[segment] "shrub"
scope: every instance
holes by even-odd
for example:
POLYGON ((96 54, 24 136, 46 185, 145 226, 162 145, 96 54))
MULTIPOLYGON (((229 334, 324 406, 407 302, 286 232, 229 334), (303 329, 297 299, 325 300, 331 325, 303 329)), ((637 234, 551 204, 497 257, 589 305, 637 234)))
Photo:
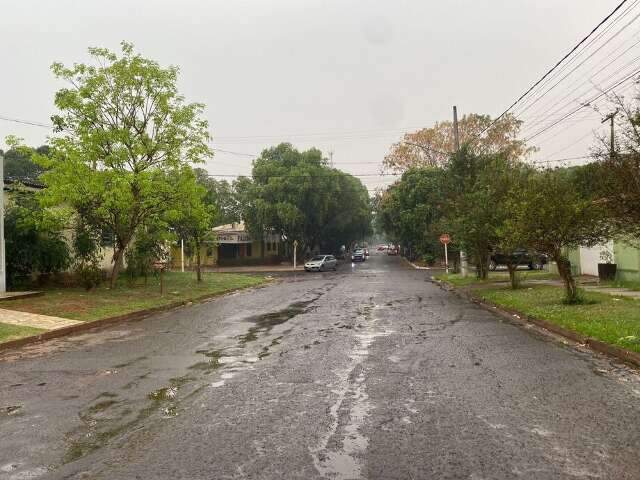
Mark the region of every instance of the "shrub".
POLYGON ((104 278, 104 274, 100 266, 100 262, 102 251, 100 244, 100 234, 79 219, 75 228, 73 240, 74 256, 74 273, 78 283, 88 290, 91 290, 100 284, 104 278))

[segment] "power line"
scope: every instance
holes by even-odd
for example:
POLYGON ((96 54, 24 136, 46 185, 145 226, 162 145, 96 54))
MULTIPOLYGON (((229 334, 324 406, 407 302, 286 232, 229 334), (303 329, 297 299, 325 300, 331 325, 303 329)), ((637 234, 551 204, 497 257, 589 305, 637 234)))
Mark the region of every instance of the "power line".
POLYGON ((53 128, 53 125, 49 124, 46 124, 39 122, 15 118, 3 116, 0 116, 0 120, 16 123, 41 127, 46 128, 53 128))
POLYGON ((603 91, 597 96, 586 103, 580 106, 568 113, 558 120, 552 123, 540 130, 534 134, 524 139, 525 143, 540 135, 551 128, 555 126, 584 108, 585 108, 595 101, 604 96, 612 90, 617 87, 636 76, 636 75, 640 74, 640 70, 636 70, 631 74, 626 77, 614 85, 603 91))
POLYGON ((549 163, 555 163, 569 161, 585 159, 588 159, 592 157, 590 156, 578 156, 574 157, 570 157, 554 159, 540 160, 535 160, 532 162, 536 164, 549 163))
MULTIPOLYGON (((593 45, 600 39, 604 37, 619 21, 631 12, 640 1, 640 0, 633 0, 633 3, 630 5, 607 25, 600 33, 593 38, 585 45, 571 58, 558 69, 541 84, 540 88, 544 87, 555 79, 593 45)), ((522 103, 527 106, 517 114, 519 116, 536 103, 566 78, 595 55, 599 51, 614 39, 639 17, 636 16, 607 40, 578 65, 546 91, 536 97, 530 97, 522 103)))
MULTIPOLYGON (((552 86, 540 95, 518 112, 517 116, 520 117, 528 110, 532 107, 541 99, 559 84, 577 70, 581 66, 603 48, 611 39, 609 40, 573 69, 552 86)), ((640 40, 638 40, 608 63, 590 76, 587 80, 585 80, 576 87, 576 89, 592 80, 603 71, 614 63, 624 55, 635 47, 640 44, 640 40)), ((558 104, 557 103, 563 100, 575 90, 575 89, 564 96, 552 103, 558 104)), ((630 22, 617 33, 618 34, 632 22, 630 22)), ((640 17, 639 13, 632 21, 634 21, 640 17)), ((575 85, 575 82, 574 82, 571 86, 575 85)), ((582 76, 577 81, 584 77, 582 76)))
POLYGON ((617 12, 619 11, 628 0, 622 0, 622 2, 617 5, 611 13, 610 13, 600 22, 579 42, 550 69, 514 102, 474 138, 477 139, 494 125, 511 110, 548 77, 570 56, 582 45, 604 24, 617 12))
MULTIPOLYGON (((531 131, 535 131, 536 127, 542 124, 546 121, 558 119, 562 120, 566 117, 562 113, 566 107, 570 107, 576 102, 583 106, 584 106, 584 102, 580 102, 578 98, 574 98, 551 112, 547 113, 552 109, 547 110, 546 118, 540 115, 541 119, 531 122, 524 130, 523 135, 525 135, 531 131), (560 116, 556 118, 550 118, 556 114, 560 116)), ((626 64, 604 79, 603 81, 609 80, 629 66, 631 64, 626 64)), ((594 86, 584 91, 579 97, 588 93, 597 88, 595 85, 594 86)), ((598 99, 602 97, 602 94, 590 101, 586 102, 588 105, 592 105, 598 99)), ((637 69, 637 59, 630 63, 636 63, 632 67, 633 69, 637 69)), ((624 75, 628 75, 629 69, 627 71, 624 75)), ((630 74, 634 76, 634 73, 630 74)), ((619 85, 615 85, 614 88, 619 85)), ((637 70, 632 71, 636 72, 637 70)), ((640 60, 639 56, 638 60, 640 60)))

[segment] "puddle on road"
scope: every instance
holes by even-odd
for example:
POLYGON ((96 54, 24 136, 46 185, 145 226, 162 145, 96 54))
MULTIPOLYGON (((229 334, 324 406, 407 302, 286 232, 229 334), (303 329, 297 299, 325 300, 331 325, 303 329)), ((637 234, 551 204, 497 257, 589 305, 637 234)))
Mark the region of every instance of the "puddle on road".
MULTIPOLYGON (((158 412, 161 418, 170 419, 179 415, 179 403, 198 393, 207 385, 212 388, 219 388, 241 371, 253 368, 254 364, 270 355, 274 347, 278 346, 286 334, 273 338, 268 337, 274 327, 283 324, 298 315, 306 313, 310 310, 309 305, 318 299, 319 295, 310 300, 294 303, 282 310, 244 319, 243 321, 251 325, 244 334, 232 337, 233 344, 211 349, 197 349, 194 354, 203 355, 204 359, 188 367, 189 375, 170 379, 168 385, 157 389, 147 394, 146 398, 134 400, 120 400, 115 392, 103 392, 95 398, 94 403, 79 413, 82 425, 66 435, 67 448, 63 458, 63 464, 75 461, 97 450, 118 436, 139 426, 145 420, 158 412), (208 376, 223 371, 218 381, 211 382, 208 376), (266 342, 260 343, 261 338, 266 338, 266 342)), ((149 377, 149 372, 124 386, 123 391, 137 385, 139 380, 149 377)), ((137 357, 126 363, 118 364, 118 369, 146 359, 146 357, 137 357)))
POLYGON ((369 354, 370 347, 378 337, 389 335, 393 332, 379 325, 373 314, 376 306, 371 303, 359 311, 364 330, 355 335, 357 342, 353 347, 348 357, 351 361, 345 369, 334 372, 338 379, 336 383, 330 386, 338 398, 330 408, 329 413, 331 421, 329 429, 321 437, 316 447, 310 450, 316 470, 324 478, 343 480, 357 479, 362 477, 362 467, 361 458, 367 449, 369 441, 368 437, 361 431, 372 408, 366 389, 366 374, 363 364, 369 354))

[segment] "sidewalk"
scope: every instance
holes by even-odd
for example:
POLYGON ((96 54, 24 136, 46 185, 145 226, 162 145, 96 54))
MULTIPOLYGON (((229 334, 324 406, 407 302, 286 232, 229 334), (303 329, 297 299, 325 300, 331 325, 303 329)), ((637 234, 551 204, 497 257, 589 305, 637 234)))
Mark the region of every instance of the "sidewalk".
MULTIPOLYGON (((595 282, 587 282, 581 283, 579 278, 578 281, 578 286, 586 291, 606 294, 614 296, 632 298, 640 301, 640 292, 624 288, 599 286, 592 284, 595 282)), ((561 287, 565 286, 561 280, 530 280, 526 282, 532 284, 557 286, 561 287)))
POLYGON ((82 323, 84 323, 80 321, 56 317, 36 314, 12 310, 0 309, 0 323, 37 328, 48 330, 52 330, 82 323))
MULTIPOLYGON (((262 273, 293 272, 293 266, 289 264, 283 265, 265 265, 243 266, 215 267, 209 267, 203 268, 203 271, 218 273, 262 273)), ((295 271, 304 271, 304 267, 303 264, 298 264, 295 271)))

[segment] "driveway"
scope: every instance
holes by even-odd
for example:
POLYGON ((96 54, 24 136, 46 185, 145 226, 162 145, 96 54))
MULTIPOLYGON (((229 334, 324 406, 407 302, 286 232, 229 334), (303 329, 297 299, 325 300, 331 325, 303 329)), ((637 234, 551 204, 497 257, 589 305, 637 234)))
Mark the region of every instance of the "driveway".
POLYGON ((521 327, 514 326, 427 281, 428 272, 409 269, 399 258, 376 255, 363 264, 343 264, 337 272, 287 275, 268 287, 245 291, 106 330, 52 341, 0 354, 0 479, 52 478, 57 479, 459 479, 640 479, 640 382, 637 374, 608 360, 521 327))

